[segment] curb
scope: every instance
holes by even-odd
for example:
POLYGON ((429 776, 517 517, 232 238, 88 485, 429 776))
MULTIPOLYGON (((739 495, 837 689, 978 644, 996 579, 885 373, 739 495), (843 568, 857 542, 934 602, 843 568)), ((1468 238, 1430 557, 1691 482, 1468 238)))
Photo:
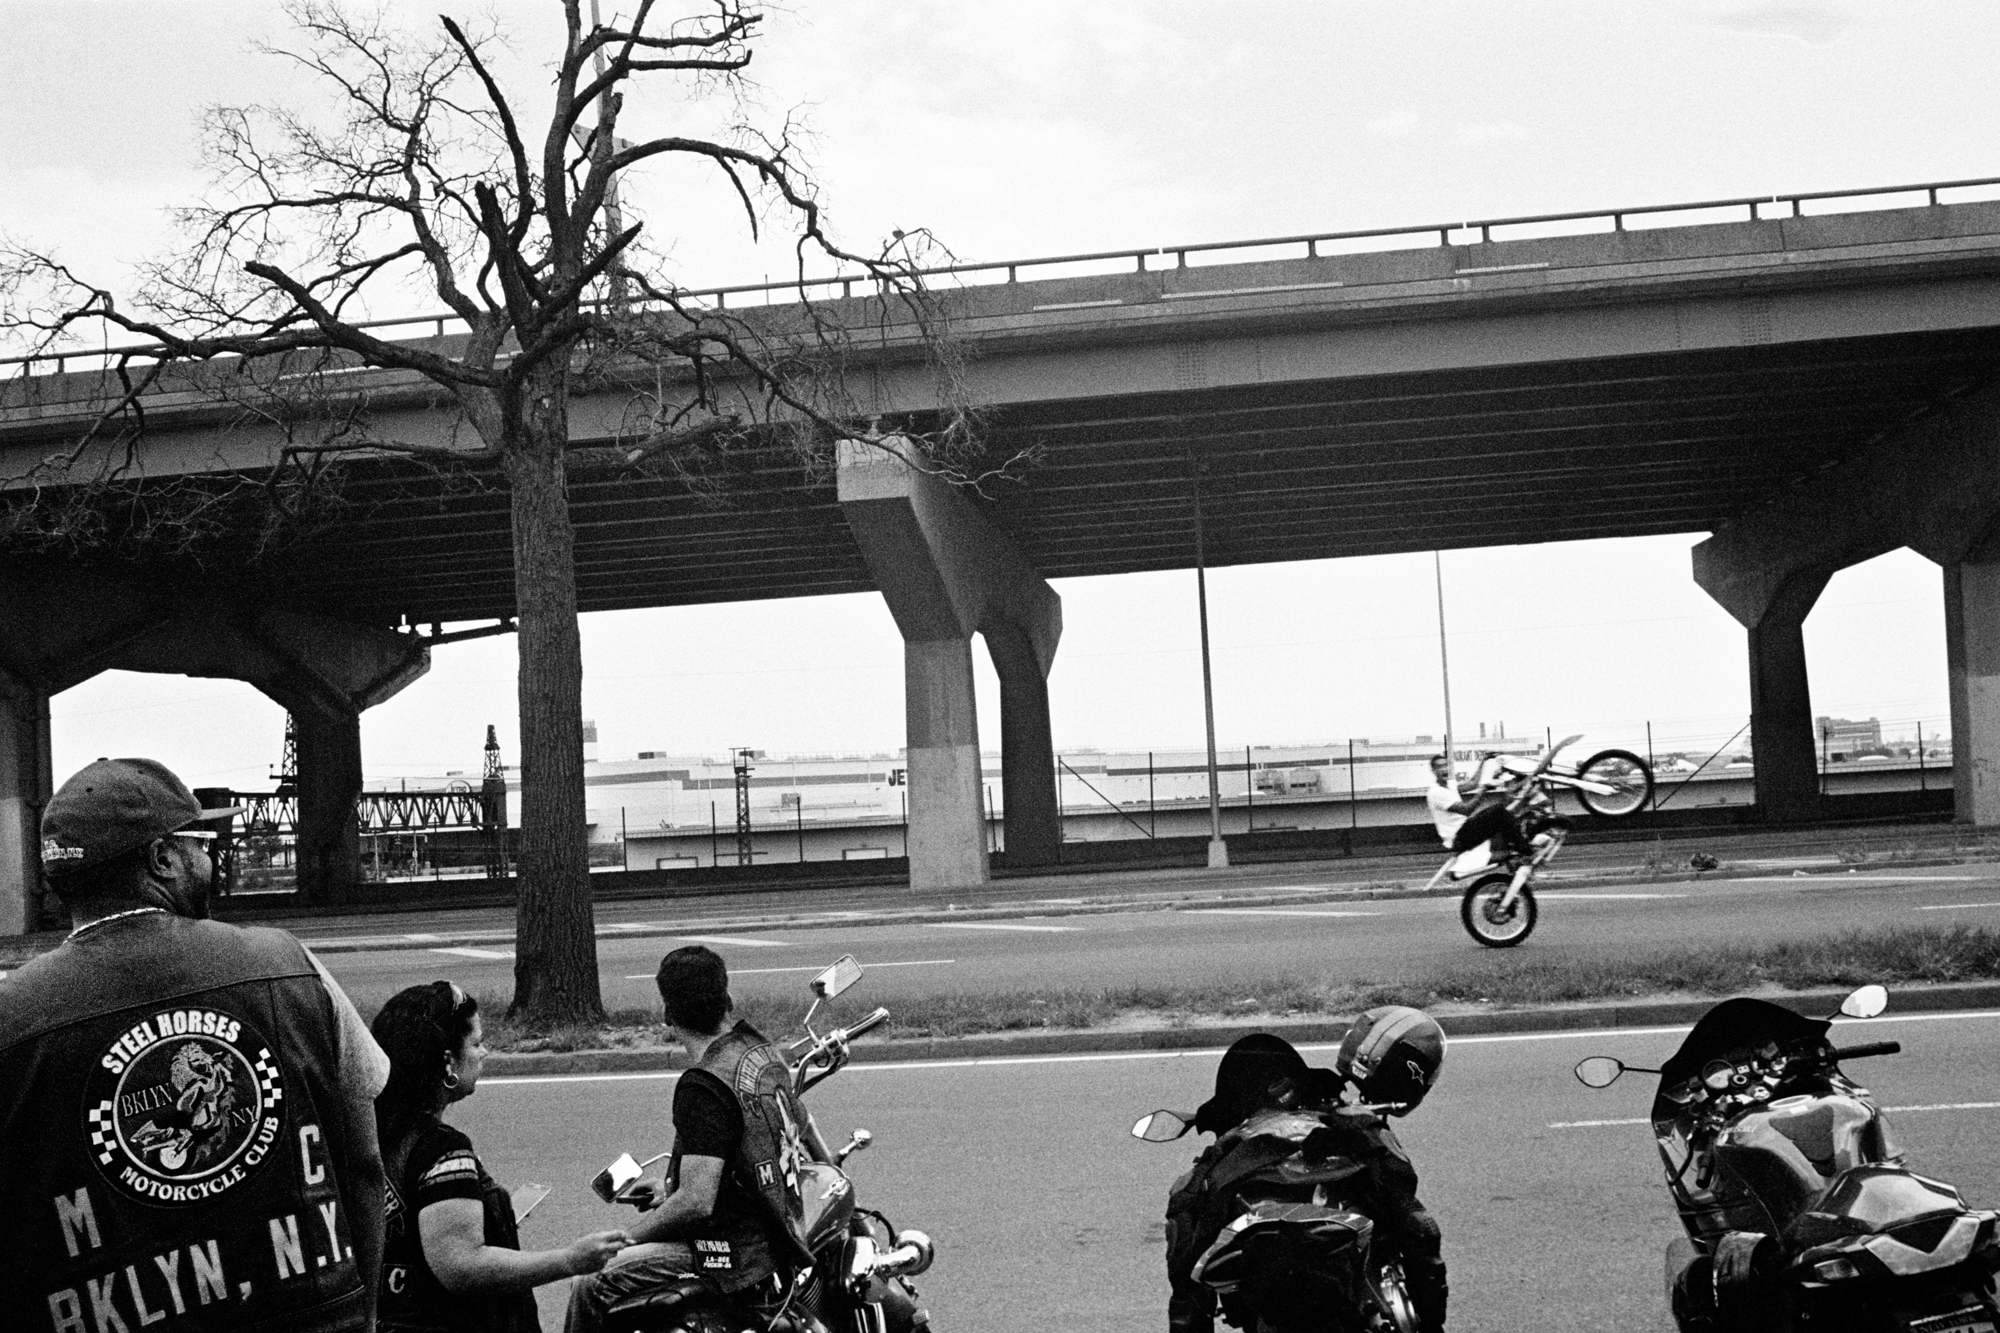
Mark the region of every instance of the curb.
MULTIPOLYGON (((965 1062, 1073 1055, 1218 1050, 1252 1032, 1274 1032, 1299 1045, 1333 1044, 1346 1033, 1345 1021, 1313 1019, 1128 1030, 994 1035, 957 1038, 864 1041, 856 1046, 856 1065, 938 1061, 965 1062)), ((1436 1016, 1449 1037, 1597 1030, 1691 1024, 1725 997, 1698 1000, 1671 1000, 1443 1014, 1436 1016)), ((643 1050, 611 1050, 489 1055, 484 1069, 495 1078, 611 1073, 666 1073, 686 1067, 678 1054, 663 1047, 643 1050)), ((1891 991, 1891 1013, 1919 1013, 2000 1008, 2000 982, 1908 987, 1891 991)), ((1807 1014, 1834 1013, 1848 989, 1783 993, 1768 997, 1807 1014)))

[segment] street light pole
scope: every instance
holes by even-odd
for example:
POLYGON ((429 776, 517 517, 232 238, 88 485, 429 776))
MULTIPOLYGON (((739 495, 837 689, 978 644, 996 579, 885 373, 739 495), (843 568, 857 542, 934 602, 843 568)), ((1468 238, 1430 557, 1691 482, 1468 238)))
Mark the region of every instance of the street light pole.
POLYGON ((1210 868, 1226 868, 1229 864, 1227 847, 1221 828, 1216 732, 1213 705, 1212 676, 1205 575, 1205 534, 1200 473, 1197 467, 1194 482, 1194 516, 1196 547, 1198 609, 1207 751, 1207 769, 1211 830, 1211 837, 1208 846, 1208 864, 1210 868))
POLYGON ((1445 729, 1444 734, 1444 754, 1452 768, 1454 779, 1456 775, 1446 634, 1446 628, 1440 552, 1434 551, 1434 565, 1438 618, 1445 729))

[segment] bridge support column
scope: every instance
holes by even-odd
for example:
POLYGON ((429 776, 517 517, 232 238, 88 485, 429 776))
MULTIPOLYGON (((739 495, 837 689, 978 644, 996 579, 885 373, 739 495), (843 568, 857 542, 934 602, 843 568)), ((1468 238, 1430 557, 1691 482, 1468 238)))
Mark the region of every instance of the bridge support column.
POLYGON ((969 639, 956 638, 905 643, 906 732, 909 791, 909 856, 912 887, 965 888, 985 883, 989 872, 982 795, 983 780, 969 639))
POLYGON ((299 886, 309 900, 330 902, 350 894, 357 878, 358 836, 352 804, 361 787, 358 714, 392 696, 429 669, 429 648, 423 641, 385 628, 283 610, 242 589, 183 578, 148 578, 60 561, 0 558, 0 933, 17 933, 31 922, 29 905, 40 882, 39 836, 27 808, 37 817, 55 776, 48 771, 47 699, 104 671, 118 669, 245 681, 291 712, 299 722, 300 779, 299 886))
POLYGON ((302 899, 317 904, 352 900, 358 882, 360 850, 356 801, 363 788, 359 712, 348 712, 333 716, 309 709, 294 714, 298 753, 298 817, 296 831, 296 881, 302 899))
POLYGON ((38 929, 41 906, 40 815, 53 790, 48 695, 21 686, 9 688, 6 677, 0 674, 0 936, 22 935, 38 929))
POLYGON ((1054 865, 1060 860, 1062 833, 1045 666, 1028 635, 1015 625, 989 626, 983 633, 1000 682, 1005 849, 1010 867, 1054 865))
POLYGON ((1955 817, 1959 822, 1985 826, 2000 825, 2000 562, 1950 562, 1943 566, 1955 817))
POLYGON ((1004 534, 959 490, 923 469, 911 440, 895 437, 841 442, 837 492, 847 522, 905 641, 911 888, 921 891, 970 887, 988 879, 981 769, 969 637, 982 632, 1002 680, 1003 783, 1010 862, 1034 865, 1060 847, 1045 681, 1061 631, 1060 600, 1004 534))
POLYGON ((1796 822, 1816 817, 1821 809, 1816 736, 1809 692, 1809 675, 1802 631, 1803 622, 1830 576, 1822 574, 1791 580, 1748 632, 1752 740, 1757 804, 1770 822, 1796 822))

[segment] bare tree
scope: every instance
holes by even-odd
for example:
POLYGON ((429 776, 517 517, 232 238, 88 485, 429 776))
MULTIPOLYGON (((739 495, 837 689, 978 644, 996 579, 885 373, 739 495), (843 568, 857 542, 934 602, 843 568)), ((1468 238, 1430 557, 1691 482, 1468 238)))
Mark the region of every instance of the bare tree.
MULTIPOLYGON (((698 16, 656 23, 653 0, 639 0, 629 21, 601 24, 564 0, 565 38, 553 71, 553 102, 532 136, 493 71, 493 38, 448 19, 428 38, 325 0, 295 0, 288 10, 304 40, 281 52, 337 95, 343 112, 330 124, 288 107, 216 107, 205 116, 205 150, 215 184, 210 200, 179 215, 187 240, 171 261, 156 265, 131 308, 43 253, 15 249, 0 262, 0 314, 51 348, 106 326, 152 340, 150 354, 114 358, 115 388, 90 431, 45 465, 44 513, 67 493, 85 515, 116 491, 144 422, 146 396, 169 377, 199 375, 273 419, 311 419, 316 428, 288 441, 267 473, 235 479, 266 490, 280 525, 330 522, 297 497, 334 492, 340 461, 398 455, 450 469, 483 462, 511 493, 522 751, 521 893, 514 1012, 535 1020, 573 1020, 601 1014, 587 868, 581 721, 581 660, 566 478, 578 467, 680 466, 731 443, 780 431, 811 455, 858 425, 839 373, 856 302, 804 302, 761 320, 694 299, 664 277, 616 208, 619 176, 656 158, 707 164, 730 184, 753 234, 773 221, 786 227, 802 280, 809 261, 830 259, 862 277, 879 325, 915 328, 942 385, 937 428, 919 439, 921 465, 960 477, 976 455, 941 325, 902 233, 876 257, 848 253, 831 241, 787 124, 781 133, 625 140, 618 132, 626 87, 639 78, 692 79, 709 97, 733 94, 762 19, 738 0, 716 0, 698 16), (381 437, 362 415, 272 406, 276 384, 326 384, 325 372, 358 366, 413 372, 434 384, 477 436, 478 448, 454 449, 381 437), (643 422, 615 448, 572 450, 568 418, 572 390, 605 377, 643 389, 643 422), (369 298, 401 283, 443 303, 467 332, 457 337, 400 341, 363 325, 369 298), (243 366, 278 368, 245 380, 243 366)), ((199 517, 241 497, 211 480, 185 484, 181 509, 199 517)))

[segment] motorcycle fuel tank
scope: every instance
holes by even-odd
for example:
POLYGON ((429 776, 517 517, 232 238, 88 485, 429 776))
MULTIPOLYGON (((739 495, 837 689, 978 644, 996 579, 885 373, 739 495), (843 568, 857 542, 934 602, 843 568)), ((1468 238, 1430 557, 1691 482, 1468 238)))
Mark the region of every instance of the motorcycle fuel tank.
POLYGON ((807 1245, 816 1252, 828 1241, 845 1235, 854 1212, 855 1202, 851 1182, 840 1169, 829 1164, 813 1162, 801 1166, 800 1185, 807 1245))

